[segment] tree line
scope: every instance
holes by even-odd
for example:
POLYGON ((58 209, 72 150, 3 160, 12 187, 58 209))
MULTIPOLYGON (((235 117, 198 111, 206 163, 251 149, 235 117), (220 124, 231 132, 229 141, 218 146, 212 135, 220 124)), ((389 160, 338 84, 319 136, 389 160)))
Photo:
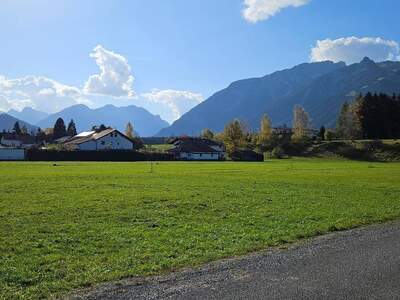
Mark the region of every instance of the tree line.
POLYGON ((214 133, 209 129, 204 129, 200 136, 201 138, 217 140, 223 142, 229 155, 242 150, 251 150, 262 153, 269 151, 273 151, 275 156, 280 156, 283 152, 282 145, 286 145, 290 143, 298 145, 302 144, 310 138, 311 126, 311 120, 308 114, 303 107, 296 105, 293 110, 293 123, 291 128, 282 133, 276 133, 272 125, 272 122, 268 115, 264 114, 260 122, 260 126, 258 131, 250 131, 247 126, 243 121, 236 119, 226 124, 223 131, 219 133, 214 133))
POLYGON ((301 151, 314 140, 320 141, 338 139, 350 140, 361 139, 395 139, 400 138, 400 95, 375 94, 367 93, 368 94, 358 96, 352 103, 344 102, 339 114, 335 128, 328 129, 322 126, 318 132, 312 129, 311 120, 309 115, 302 106, 296 105, 293 110, 293 114, 292 129, 281 132, 273 128, 271 120, 266 113, 260 121, 260 128, 256 131, 250 131, 245 123, 238 119, 229 122, 221 133, 214 133, 209 129, 204 129, 200 135, 202 138, 218 140, 225 144, 228 154, 231 154, 241 149, 252 150, 263 153, 267 151, 271 152, 272 156, 280 156, 286 152, 291 152, 296 153, 301 151))
POLYGON ((374 94, 368 93, 364 95, 359 95, 353 103, 345 102, 342 107, 339 116, 335 133, 337 138, 348 139, 395 139, 400 138, 400 95, 394 95, 390 96, 386 94, 374 94))

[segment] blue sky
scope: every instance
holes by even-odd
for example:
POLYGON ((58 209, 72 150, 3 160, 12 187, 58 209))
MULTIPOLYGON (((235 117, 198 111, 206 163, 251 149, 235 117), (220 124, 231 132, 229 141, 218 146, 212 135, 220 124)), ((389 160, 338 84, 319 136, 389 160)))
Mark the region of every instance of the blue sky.
POLYGON ((304 62, 328 59, 341 60, 351 63, 363 55, 376 56, 375 60, 399 59, 398 43, 400 39, 399 22, 400 1, 394 0, 145 0, 1 0, 0 5, 0 34, 2 41, 0 48, 0 75, 4 83, 0 87, 0 110, 30 106, 51 112, 77 102, 86 103, 94 107, 107 103, 118 105, 136 104, 145 107, 171 122, 191 107, 236 80, 251 77, 257 77, 304 62), (101 76, 101 66, 106 68, 104 72, 121 72, 110 86, 107 82, 108 75, 101 76), (89 77, 99 75, 88 84, 89 77), (34 90, 33 85, 39 86, 40 90, 34 90), (14 81, 25 77, 24 82, 14 81), (96 57, 101 60, 96 65, 96 57), (312 47, 314 55, 311 59, 312 47))

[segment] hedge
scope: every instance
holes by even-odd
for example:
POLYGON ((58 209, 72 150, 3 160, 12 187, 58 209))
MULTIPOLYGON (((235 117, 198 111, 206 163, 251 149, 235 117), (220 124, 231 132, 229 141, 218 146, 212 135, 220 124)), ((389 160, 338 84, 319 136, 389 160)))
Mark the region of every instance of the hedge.
POLYGON ((134 151, 67 151, 45 150, 29 149, 26 153, 26 160, 31 161, 99 161, 122 162, 145 161, 171 161, 175 160, 174 155, 166 153, 145 153, 134 151))

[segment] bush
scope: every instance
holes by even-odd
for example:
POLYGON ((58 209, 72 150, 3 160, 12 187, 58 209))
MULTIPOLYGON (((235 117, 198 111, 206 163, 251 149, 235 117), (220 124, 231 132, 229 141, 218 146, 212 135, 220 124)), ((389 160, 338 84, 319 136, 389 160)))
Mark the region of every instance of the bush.
POLYGON ((363 142, 362 144, 362 148, 367 151, 375 151, 380 150, 384 148, 384 145, 382 141, 378 140, 373 140, 375 141, 371 141, 363 142))
POLYGON ((240 151, 233 152, 231 155, 231 159, 234 161, 257 161, 259 162, 264 161, 264 155, 251 150, 238 150, 240 151))
POLYGON ((325 133, 325 137, 324 135, 325 140, 330 141, 331 141, 336 138, 336 135, 334 131, 330 130, 326 130, 325 133))
POLYGON ((281 148, 283 147, 278 146, 274 148, 271 152, 271 158, 280 159, 282 159, 283 158, 285 154, 283 149, 281 148))

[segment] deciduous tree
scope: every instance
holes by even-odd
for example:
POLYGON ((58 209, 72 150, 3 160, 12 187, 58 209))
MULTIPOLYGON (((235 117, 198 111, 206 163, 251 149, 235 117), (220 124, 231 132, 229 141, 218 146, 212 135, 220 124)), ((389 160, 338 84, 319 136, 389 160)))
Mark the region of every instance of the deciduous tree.
POLYGON ((343 103, 337 122, 337 126, 336 130, 337 132, 337 136, 344 139, 356 139, 360 137, 360 129, 359 122, 356 112, 355 114, 355 109, 357 104, 350 105, 347 101, 343 103))
POLYGON ((131 139, 133 139, 135 137, 133 125, 132 126, 131 122, 128 122, 126 126, 125 135, 131 139))
POLYGON ((24 124, 21 129, 21 134, 25 135, 28 134, 28 130, 26 126, 24 124))
POLYGON ((242 122, 236 119, 225 126, 223 133, 223 139, 225 143, 228 153, 231 154, 240 149, 245 144, 246 140, 246 128, 242 122))
POLYGON ((311 122, 308 114, 304 109, 302 106, 297 105, 294 107, 293 114, 293 134, 292 139, 298 141, 303 139, 307 137, 311 126, 311 122))
POLYGON ((207 129, 203 129, 200 136, 202 138, 212 140, 214 139, 214 134, 210 129, 206 128, 207 129))
POLYGON ((262 151, 264 152, 268 146, 271 140, 273 132, 272 123, 269 117, 265 114, 264 115, 261 121, 260 127, 260 131, 258 135, 258 143, 262 151))

